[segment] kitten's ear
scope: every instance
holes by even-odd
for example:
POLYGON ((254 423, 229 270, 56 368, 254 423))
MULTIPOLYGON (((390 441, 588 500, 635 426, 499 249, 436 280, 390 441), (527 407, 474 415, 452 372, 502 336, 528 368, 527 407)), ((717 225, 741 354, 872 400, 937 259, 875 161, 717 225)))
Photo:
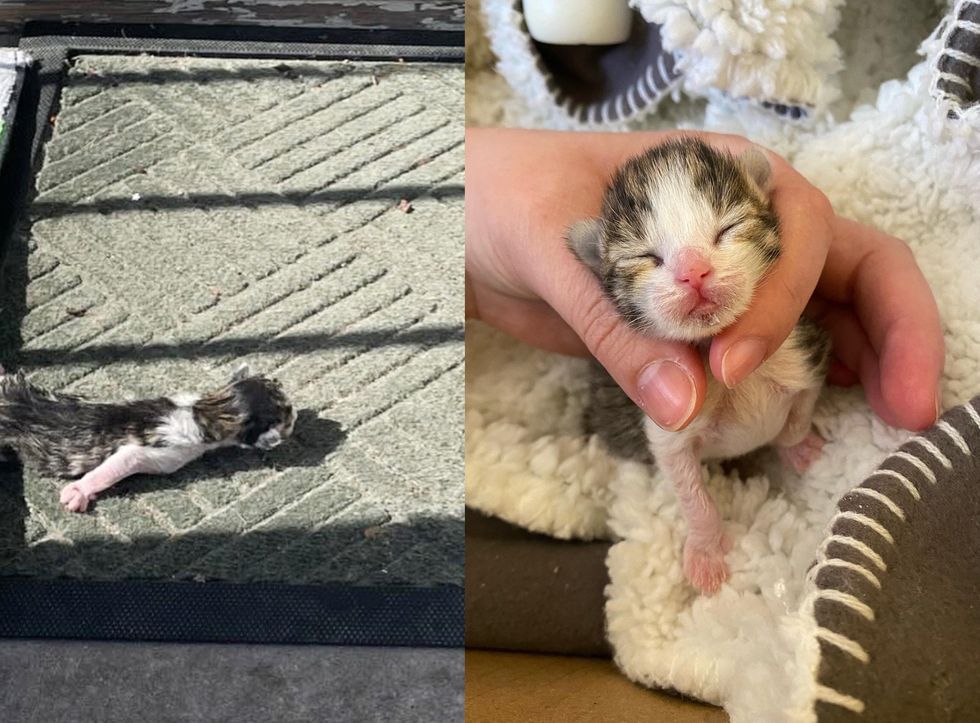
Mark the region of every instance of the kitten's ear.
POLYGON ((236 368, 232 374, 231 381, 233 383, 245 380, 251 376, 250 366, 246 363, 242 363, 239 367, 236 368))
POLYGON ((739 155, 738 160, 747 172, 750 178, 764 194, 768 195, 771 189, 771 177, 772 173, 771 166, 763 151, 757 147, 753 146, 739 155))
POLYGON ((574 224, 568 231, 566 242, 568 247, 575 255, 581 261, 591 269, 594 273, 599 274, 601 269, 601 254, 604 241, 604 229, 601 221, 597 219, 589 219, 574 224))

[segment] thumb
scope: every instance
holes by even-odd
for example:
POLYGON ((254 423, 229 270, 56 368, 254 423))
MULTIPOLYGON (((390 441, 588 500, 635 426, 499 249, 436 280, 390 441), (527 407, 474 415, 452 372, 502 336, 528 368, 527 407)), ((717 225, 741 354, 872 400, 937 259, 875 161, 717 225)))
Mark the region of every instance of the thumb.
POLYGON ((670 431, 682 429, 695 417, 703 403, 706 384, 704 365, 698 352, 692 346, 679 342, 667 341, 640 334, 629 327, 603 292, 597 280, 591 272, 569 256, 570 267, 563 264, 562 273, 552 273, 541 295, 579 336, 592 354, 637 405, 659 426, 670 431))

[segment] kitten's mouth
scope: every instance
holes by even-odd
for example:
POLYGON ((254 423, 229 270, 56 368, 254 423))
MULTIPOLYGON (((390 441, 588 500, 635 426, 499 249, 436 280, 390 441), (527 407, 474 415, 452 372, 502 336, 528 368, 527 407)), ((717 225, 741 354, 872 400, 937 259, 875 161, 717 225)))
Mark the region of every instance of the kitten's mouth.
POLYGON ((691 317, 701 318, 713 315, 720 307, 719 303, 703 298, 696 301, 694 305, 686 314, 691 317))
POLYGON ((702 292, 691 290, 683 302, 680 309, 682 318, 684 317, 702 320, 714 314, 721 306, 719 302, 702 292))

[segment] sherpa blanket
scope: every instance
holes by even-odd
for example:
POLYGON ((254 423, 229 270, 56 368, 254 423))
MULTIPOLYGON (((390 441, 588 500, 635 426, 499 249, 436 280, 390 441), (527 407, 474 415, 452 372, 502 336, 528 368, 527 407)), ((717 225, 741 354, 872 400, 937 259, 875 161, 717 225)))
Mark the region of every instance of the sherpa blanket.
MULTIPOLYGON (((849 569, 875 586, 892 560, 885 554, 915 515, 905 513, 958 469, 974 475, 973 447, 965 430, 978 423, 975 406, 957 408, 927 435, 916 437, 877 420, 858 389, 829 388, 817 406, 815 424, 827 443, 821 459, 802 476, 789 476, 765 460, 753 474, 709 464, 709 485, 736 544, 728 557, 733 573, 729 584, 715 597, 696 596, 680 572, 684 524, 672 489, 653 468, 610 456, 596 440, 583 435, 582 416, 587 394, 586 362, 532 350, 476 323, 467 330, 466 503, 532 530, 563 538, 611 538, 605 626, 618 664, 628 677, 652 687, 668 688, 724 706, 734 721, 815 721, 865 712, 867 704, 851 687, 860 676, 822 681, 817 673, 822 653, 833 648, 860 667, 868 664, 868 650, 854 637, 829 628, 813 610, 828 600, 874 629, 874 596, 857 588, 835 593, 817 582, 821 568, 835 563, 827 553, 829 534, 865 542, 849 569), (862 508, 839 503, 884 461, 885 473, 905 491, 867 484, 862 508), (885 527, 861 512, 873 504, 885 527)), ((695 101, 685 94, 675 107, 666 103, 643 127, 685 126, 745 134, 782 154, 829 196, 838 212, 906 239, 936 295, 944 323, 947 359, 940 392, 945 410, 967 402, 980 390, 980 287, 977 283, 976 241, 980 227, 980 141, 974 118, 974 77, 980 64, 969 52, 970 38, 979 28, 975 2, 959 2, 931 35, 937 18, 908 2, 841 7, 844 19, 834 38, 845 72, 834 77, 831 62, 815 67, 821 82, 807 117, 795 122, 720 89, 702 88, 695 101), (918 58, 903 49, 913 33, 926 38, 918 58)), ((470 68, 467 109, 470 123, 568 127, 547 100, 513 90, 488 68, 470 68)), ((820 3, 752 3, 766 10, 747 31, 747 42, 787 19, 788 8, 820 3)), ((493 51, 506 52, 512 29, 488 11, 483 18, 493 51)), ((704 42, 724 36, 722 20, 706 24, 682 7, 709 4, 677 2, 704 42)), ((949 694, 941 678, 928 683, 937 697, 949 694)), ((669 4, 639 1, 644 11, 669 4)), ((518 72, 500 58, 502 75, 518 72)), ((974 525, 960 532, 970 538, 979 534, 974 525)), ((977 718, 975 709, 949 719, 977 718)))

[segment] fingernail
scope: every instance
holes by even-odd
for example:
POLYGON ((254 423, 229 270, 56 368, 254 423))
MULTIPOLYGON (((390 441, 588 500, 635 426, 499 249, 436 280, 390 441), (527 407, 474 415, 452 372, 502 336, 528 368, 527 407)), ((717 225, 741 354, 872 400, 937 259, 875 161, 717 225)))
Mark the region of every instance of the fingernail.
POLYGON ((644 368, 638 376, 638 389, 644 411, 661 427, 669 431, 676 431, 689 419, 695 406, 696 394, 694 380, 683 367, 673 361, 663 360, 652 363, 644 368))
POLYGON ((748 337, 735 342, 725 353, 722 359, 722 381, 729 388, 733 388, 761 364, 765 356, 767 345, 763 339, 756 337, 748 337))

